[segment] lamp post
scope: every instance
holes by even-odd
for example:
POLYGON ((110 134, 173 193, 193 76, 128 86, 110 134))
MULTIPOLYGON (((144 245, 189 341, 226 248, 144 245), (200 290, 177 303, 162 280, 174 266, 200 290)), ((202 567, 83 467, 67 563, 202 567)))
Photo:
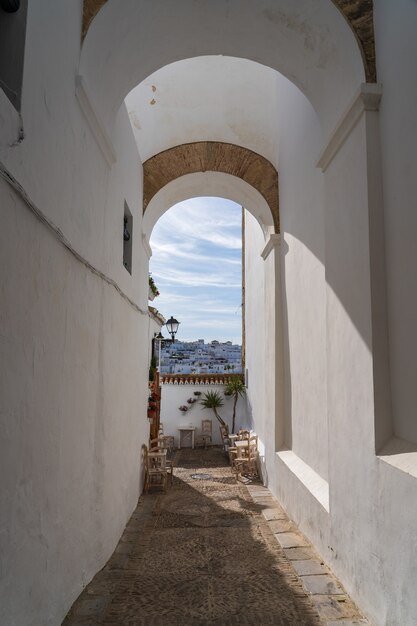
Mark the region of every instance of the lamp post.
POLYGON ((165 339, 160 331, 158 334, 155 334, 154 339, 158 341, 159 345, 158 352, 158 372, 160 372, 161 360, 161 345, 162 343, 165 339))
POLYGON ((158 370, 160 373, 161 365, 161 347, 164 342, 170 342, 175 343, 175 336, 178 330, 180 322, 171 316, 171 318, 166 322, 166 326, 168 331, 171 336, 171 340, 164 338, 161 332, 154 335, 154 340, 158 341, 158 370))
POLYGON ((178 328, 180 323, 176 319, 171 316, 171 317, 166 323, 166 327, 172 339, 172 343, 176 342, 175 341, 175 336, 178 330, 178 328))

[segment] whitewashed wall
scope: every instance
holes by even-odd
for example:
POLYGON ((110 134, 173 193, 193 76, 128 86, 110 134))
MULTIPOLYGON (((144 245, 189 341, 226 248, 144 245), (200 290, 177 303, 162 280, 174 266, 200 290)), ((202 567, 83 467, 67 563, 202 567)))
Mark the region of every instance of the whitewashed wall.
MULTIPOLYGON (((0 385, 2 434, 0 510, 2 575, 0 583, 0 623, 20 625, 59 624, 74 598, 110 555, 136 502, 141 477, 138 451, 148 435, 146 411, 150 327, 147 312, 147 254, 141 243, 141 163, 124 107, 118 109, 128 91, 160 66, 192 56, 222 54, 255 60, 290 75, 314 102, 321 127, 306 99, 283 79, 277 79, 276 117, 255 97, 250 99, 258 119, 272 119, 263 139, 244 133, 234 105, 224 117, 239 124, 231 133, 220 108, 202 140, 225 140, 238 136, 279 164, 282 242, 264 261, 258 257, 264 244, 256 222, 247 249, 249 403, 254 426, 264 444, 264 470, 268 483, 377 626, 414 626, 417 622, 415 547, 417 543, 416 354, 415 320, 417 316, 415 176, 416 110, 417 4, 412 0, 374 0, 378 75, 383 84, 380 118, 384 196, 378 192, 378 115, 371 113, 357 121, 322 176, 314 167, 321 149, 363 77, 360 54, 346 21, 329 0, 291 4, 284 0, 218 2, 207 12, 184 0, 175 12, 160 14, 163 3, 144 4, 133 0, 108 2, 94 21, 80 52, 81 2, 34 0, 29 3, 21 118, 0 92, 0 161, 18 181, 19 192, 0 179, 1 367, 0 385), (375 300, 384 282, 381 247, 375 255, 375 217, 384 200, 392 406, 387 408, 389 385, 375 384, 375 372, 385 366, 379 350, 384 303, 375 300), (121 225, 125 200, 135 218, 133 276, 122 267, 121 225), (95 111, 102 112, 106 140, 98 123, 88 124, 75 95, 75 75, 84 74, 95 111), (278 335, 273 313, 279 303, 283 319, 283 349, 274 351, 278 335), (55 231, 33 217, 30 202, 54 224, 55 231), (282 289, 281 303, 271 283, 280 266, 282 289), (278 358, 282 353, 286 368, 281 381, 278 358)), ((176 142, 174 117, 164 128, 171 133, 154 144, 156 150, 176 142)), ((189 91, 203 101, 205 84, 189 91)))
POLYGON ((0 377, 1 431, 0 549, 3 574, 0 578, 0 624, 11 625, 58 625, 79 593, 110 556, 137 501, 142 470, 139 463, 141 443, 147 440, 149 430, 146 414, 149 340, 148 335, 147 296, 140 284, 146 284, 147 258, 141 243, 141 188, 140 160, 124 107, 118 113, 112 139, 116 162, 110 167, 99 147, 75 97, 75 77, 80 51, 81 3, 35 1, 29 3, 22 106, 23 142, 17 143, 18 119, 4 99, 0 99, 0 161, 22 185, 25 195, 61 231, 61 236, 36 219, 21 196, 0 178, 0 265, 1 373, 0 377), (122 226, 125 199, 134 217, 133 272, 130 276, 122 265, 122 226), (61 238, 81 257, 77 257, 61 242, 61 238))
MULTIPOLYGON (((415 384, 410 381, 413 373, 417 286, 411 279, 415 248, 411 241, 417 231, 412 204, 415 193, 412 147, 417 140, 415 79, 412 62, 417 52, 414 30, 417 23, 416 3, 402 2, 401 7, 376 1, 377 46, 383 90, 379 119, 382 144, 382 180, 378 171, 378 114, 371 109, 351 129, 322 174, 315 170, 323 141, 306 104, 288 89, 281 100, 284 123, 279 136, 279 173, 280 177, 282 312, 284 319, 285 411, 282 417, 277 406, 275 425, 284 422, 284 445, 265 445, 265 479, 293 518, 307 534, 365 612, 379 625, 412 626, 417 622, 417 605, 413 591, 417 574, 415 551, 406 547, 417 545, 417 449, 415 445, 415 384), (393 395, 391 412, 389 398, 384 351, 383 261, 379 220, 381 181, 384 194, 387 256, 390 359, 393 395)), ((249 369, 249 398, 255 428, 262 434, 270 432, 274 420, 270 420, 259 389, 273 383, 265 372, 255 371, 267 353, 268 337, 275 333, 266 296, 271 266, 259 256, 264 244, 258 226, 249 215, 247 242, 247 362, 249 369), (261 329, 259 319, 267 320, 268 330, 261 329)))
MULTIPOLYGON (((201 423, 203 419, 212 419, 212 440, 214 445, 222 445, 219 423, 211 409, 204 409, 199 401, 204 393, 210 390, 219 392, 223 397, 224 385, 218 385, 162 384, 161 389, 161 411, 160 420, 163 425, 164 435, 170 435, 175 437, 175 446, 179 444, 178 426, 192 426, 196 428, 195 435, 201 434, 201 423), (193 391, 200 391, 201 395, 196 403, 188 405, 187 398, 197 398, 193 391), (178 407, 183 405, 191 406, 186 413, 181 412, 178 407)), ((233 406, 233 398, 226 396, 224 400, 224 406, 218 409, 218 413, 228 425, 231 433, 233 406)), ((241 428, 245 428, 247 424, 245 399, 239 397, 236 409, 236 431, 241 428)))
MULTIPOLYGON (((328 473, 326 386, 326 340, 325 327, 326 311, 324 261, 324 201, 322 176, 315 166, 315 158, 321 146, 321 135, 317 118, 311 106, 301 93, 284 79, 277 79, 280 106, 278 112, 281 240, 264 261, 261 255, 266 243, 261 230, 251 215, 246 214, 247 227, 246 244, 246 315, 247 365, 249 372, 248 398, 251 406, 254 424, 266 446, 265 476, 273 489, 278 492, 288 469, 284 463, 278 474, 275 467, 275 449, 289 449, 326 482, 328 473), (276 344, 275 306, 280 307, 281 327, 283 331, 282 354, 276 344), (284 365, 284 381, 278 382, 276 370, 281 359, 284 365), (281 281, 281 298, 275 294, 272 287, 277 281, 281 281), (272 390, 277 390, 276 408, 270 398, 272 390), (279 414, 279 404, 285 404, 284 414, 279 414), (276 423, 270 416, 276 415, 276 423)), ((311 525, 316 526, 317 516, 309 514, 311 525)), ((291 497, 289 489, 281 493, 281 499, 291 497)), ((293 490, 294 503, 300 496, 293 490)))
POLYGON ((417 131, 417 74, 415 64, 417 45, 415 34, 417 19, 417 4, 412 0, 401 0, 394 5, 387 0, 376 0, 375 5, 375 25, 378 49, 377 60, 378 76, 384 87, 380 116, 387 264, 391 379, 393 407, 394 435, 415 444, 417 451, 417 422, 415 418, 417 402, 417 386, 414 381, 417 368, 417 334, 415 330, 417 315, 417 284, 414 271, 417 267, 417 247, 414 242, 417 225, 416 199, 417 195, 417 180, 415 162, 415 151, 417 131))

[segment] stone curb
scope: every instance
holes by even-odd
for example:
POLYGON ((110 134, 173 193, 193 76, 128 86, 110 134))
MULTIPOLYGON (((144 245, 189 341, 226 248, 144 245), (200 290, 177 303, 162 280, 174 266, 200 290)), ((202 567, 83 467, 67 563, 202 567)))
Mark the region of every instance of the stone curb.
POLYGON ((261 506, 265 506, 261 513, 277 541, 283 549, 283 551, 310 598, 325 626, 372 626, 370 622, 364 617, 345 591, 338 580, 324 562, 317 554, 309 541, 298 529, 295 523, 291 521, 279 503, 272 495, 268 488, 261 485, 251 484, 245 484, 247 489, 254 503, 261 506))

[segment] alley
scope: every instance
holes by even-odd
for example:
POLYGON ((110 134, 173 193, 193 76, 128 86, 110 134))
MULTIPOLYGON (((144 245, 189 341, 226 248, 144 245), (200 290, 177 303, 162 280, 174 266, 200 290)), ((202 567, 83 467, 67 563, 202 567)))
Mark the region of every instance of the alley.
POLYGON ((142 496, 113 555, 107 564, 94 578, 75 603, 64 622, 63 626, 91 626, 99 624, 117 626, 194 626, 211 625, 304 626, 369 624, 360 615, 356 608, 267 489, 260 484, 235 482, 222 449, 214 446, 206 450, 181 449, 174 453, 174 483, 166 494, 154 488, 149 494, 142 496))

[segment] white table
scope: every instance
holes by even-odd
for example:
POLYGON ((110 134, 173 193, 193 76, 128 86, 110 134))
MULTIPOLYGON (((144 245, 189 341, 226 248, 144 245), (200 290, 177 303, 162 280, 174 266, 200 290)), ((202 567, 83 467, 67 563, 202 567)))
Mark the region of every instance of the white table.
POLYGON ((191 438, 191 445, 192 449, 194 449, 195 435, 196 426, 181 426, 179 427, 178 428, 179 434, 178 449, 182 448, 181 447, 181 438, 183 433, 184 435, 184 440, 191 438))

